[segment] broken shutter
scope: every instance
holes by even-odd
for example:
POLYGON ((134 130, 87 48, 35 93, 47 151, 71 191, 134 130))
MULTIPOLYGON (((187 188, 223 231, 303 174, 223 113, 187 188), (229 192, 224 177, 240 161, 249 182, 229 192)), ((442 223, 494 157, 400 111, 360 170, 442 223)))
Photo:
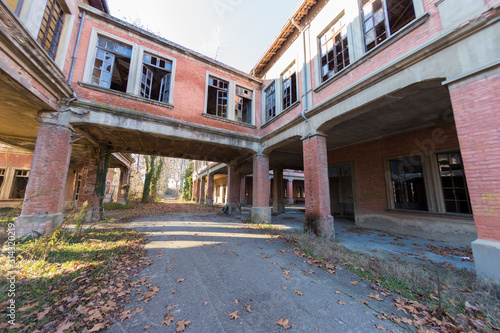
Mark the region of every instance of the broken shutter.
POLYGON ((161 79, 160 92, 159 101, 166 103, 169 103, 169 93, 171 77, 170 73, 168 73, 161 79))
POLYGON ((150 99, 151 95, 151 90, 153 79, 153 72, 150 70, 145 66, 143 66, 143 72, 141 80, 141 89, 140 93, 142 97, 150 99))

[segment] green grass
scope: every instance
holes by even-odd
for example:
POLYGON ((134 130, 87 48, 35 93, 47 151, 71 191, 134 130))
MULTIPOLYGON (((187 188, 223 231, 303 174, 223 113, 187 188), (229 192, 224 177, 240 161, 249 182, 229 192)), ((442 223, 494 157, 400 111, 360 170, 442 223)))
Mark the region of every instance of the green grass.
MULTIPOLYGON (((81 331, 86 327, 88 331, 95 323, 91 321, 87 322, 84 315, 76 310, 79 306, 86 306, 89 302, 98 300, 97 290, 101 290, 120 281, 124 282, 128 281, 130 273, 139 271, 139 259, 144 253, 142 246, 144 242, 143 237, 139 233, 129 230, 103 230, 89 229, 79 234, 60 230, 49 236, 16 244, 16 308, 19 309, 27 305, 38 304, 32 308, 17 314, 18 322, 22 322, 22 327, 32 331, 46 327, 44 331, 55 329, 50 323, 64 320, 69 317, 74 324, 73 330, 81 331), (37 320, 37 315, 47 308, 51 309, 42 320, 37 320), (78 295, 79 300, 69 307, 67 299, 78 295), (96 291, 87 293, 93 287, 97 287, 96 291), (21 316, 27 316, 20 321, 21 316)), ((0 304, 8 300, 7 288, 8 264, 7 257, 3 255, 0 258, 0 304)), ((109 293, 103 296, 102 300, 114 299, 117 304, 116 309, 109 314, 117 312, 127 301, 113 293, 109 293)))
POLYGON ((104 204, 104 207, 105 211, 110 210, 126 210, 133 209, 134 207, 134 205, 129 205, 131 204, 126 205, 114 202, 115 203, 108 203, 104 204))

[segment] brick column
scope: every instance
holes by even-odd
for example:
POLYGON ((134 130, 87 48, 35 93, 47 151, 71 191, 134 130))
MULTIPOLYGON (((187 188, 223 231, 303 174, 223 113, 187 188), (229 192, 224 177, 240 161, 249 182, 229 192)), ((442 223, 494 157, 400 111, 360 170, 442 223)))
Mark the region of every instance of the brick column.
POLYGON ((283 178, 283 170, 284 169, 280 168, 279 169, 275 169, 273 172, 274 175, 273 180, 273 212, 276 213, 284 213, 285 211, 284 197, 283 178))
POLYGON ((204 177, 201 177, 200 180, 200 192, 198 204, 203 205, 205 204, 205 198, 206 194, 205 193, 205 181, 204 177))
POLYGON ((100 155, 100 149, 92 149, 86 154, 82 171, 81 193, 78 202, 78 206, 81 207, 86 201, 88 205, 88 211, 85 220, 94 220, 94 217, 99 217, 99 198, 96 192, 97 174, 100 155))
POLYGON ((287 186, 288 186, 287 190, 288 204, 294 204, 294 198, 293 183, 293 179, 288 179, 288 181, 287 186))
POLYGON ((213 174, 209 174, 208 176, 207 193, 207 205, 209 206, 213 206, 214 183, 214 176, 213 174))
POLYGON ((200 199, 200 192, 201 182, 199 178, 197 178, 195 182, 196 184, 195 189, 196 187, 195 194, 195 203, 198 203, 200 199))
POLYGON ((126 198, 127 193, 127 189, 123 188, 127 185, 128 185, 129 177, 129 168, 122 167, 124 168, 120 168, 120 178, 118 191, 117 202, 119 203, 126 204, 128 198, 126 198))
POLYGON ((270 189, 269 176, 269 157, 266 155, 255 155, 253 159, 253 206, 251 210, 251 219, 252 223, 262 223, 264 222, 271 223, 271 209, 269 206, 270 189))
POLYGON ((237 214, 241 213, 240 195, 241 175, 241 171, 240 167, 237 167, 233 165, 228 165, 228 200, 229 214, 237 214))
POLYGON ((68 128, 57 125, 41 122, 39 128, 27 186, 21 215, 15 220, 16 230, 16 237, 21 237, 29 233, 33 230, 43 233, 47 233, 60 225, 63 221, 63 214, 64 196, 67 177, 72 148, 70 132, 68 128))
POLYGON ((241 179, 240 188, 240 204, 243 205, 241 206, 246 205, 246 198, 245 194, 246 188, 246 177, 242 177, 241 179))
POLYGON ((478 275, 491 278, 500 284, 500 230, 500 122, 499 110, 500 102, 500 74, 497 70, 495 74, 484 73, 478 77, 468 77, 463 81, 450 84, 451 98, 458 137, 460 145, 478 238, 472 245, 476 269, 478 275))
POLYGON ((327 160, 326 137, 321 135, 315 135, 303 140, 304 162, 305 203, 306 213, 304 220, 304 229, 324 237, 334 237, 334 224, 330 209, 330 199, 327 160))

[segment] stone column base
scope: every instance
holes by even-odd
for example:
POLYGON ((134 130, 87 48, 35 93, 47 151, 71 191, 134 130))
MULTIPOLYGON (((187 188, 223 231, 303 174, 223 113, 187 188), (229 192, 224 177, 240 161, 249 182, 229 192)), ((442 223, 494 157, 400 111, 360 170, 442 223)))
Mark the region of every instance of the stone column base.
POLYGON ((215 204, 214 203, 212 199, 208 199, 207 201, 207 205, 211 207, 215 204))
POLYGON ((205 200, 204 199, 200 199, 198 203, 201 205, 204 205, 205 204, 205 200))
POLYGON ((318 236, 328 238, 335 238, 334 225, 334 220, 332 215, 323 216, 311 215, 305 215, 304 218, 304 232, 312 232, 318 236))
POLYGON ((294 199, 287 199, 287 204, 289 205, 293 205, 294 203, 294 199))
POLYGON ((494 281, 498 284, 500 284, 500 242, 478 239, 472 242, 472 247, 476 271, 477 275, 480 277, 492 279, 494 281))
POLYGON ((55 229, 63 223, 64 216, 61 212, 57 214, 52 214, 30 215, 22 216, 22 215, 15 219, 15 228, 16 238, 20 238, 31 233, 33 230, 42 234, 46 234, 55 229))
POLYGON ((258 224, 265 223, 271 223, 271 208, 269 207, 252 207, 251 210, 251 222, 254 223, 258 224))
POLYGON ((238 203, 229 203, 227 204, 228 208, 228 214, 233 215, 242 213, 241 212, 241 205, 238 203))
POLYGON ((272 212, 280 214, 285 212, 285 204, 284 202, 280 202, 276 205, 277 204, 273 205, 273 207, 272 212))

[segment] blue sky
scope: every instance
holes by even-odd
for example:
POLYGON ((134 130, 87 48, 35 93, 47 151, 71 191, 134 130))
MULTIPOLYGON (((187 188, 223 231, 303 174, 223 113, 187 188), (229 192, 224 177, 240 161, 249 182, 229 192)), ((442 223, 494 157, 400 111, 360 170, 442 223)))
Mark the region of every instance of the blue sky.
POLYGON ((244 71, 249 72, 260 58, 296 7, 300 4, 301 0, 144 0, 136 1, 128 0, 108 0, 111 14, 116 17, 131 22, 140 22, 142 26, 172 41, 214 58, 217 53, 217 60, 244 71))

